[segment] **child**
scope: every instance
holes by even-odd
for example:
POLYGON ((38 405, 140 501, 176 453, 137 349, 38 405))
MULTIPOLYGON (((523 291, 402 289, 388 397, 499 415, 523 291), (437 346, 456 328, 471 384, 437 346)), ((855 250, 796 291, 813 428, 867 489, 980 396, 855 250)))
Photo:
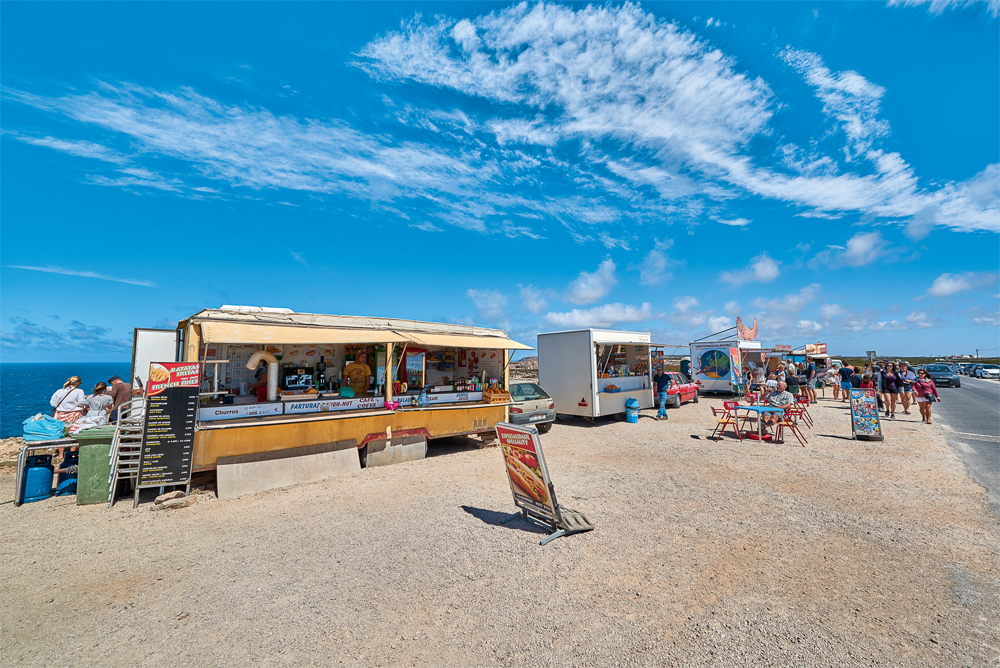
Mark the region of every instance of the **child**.
POLYGON ((870 374, 865 374, 862 379, 860 387, 864 389, 874 389, 874 382, 870 374))

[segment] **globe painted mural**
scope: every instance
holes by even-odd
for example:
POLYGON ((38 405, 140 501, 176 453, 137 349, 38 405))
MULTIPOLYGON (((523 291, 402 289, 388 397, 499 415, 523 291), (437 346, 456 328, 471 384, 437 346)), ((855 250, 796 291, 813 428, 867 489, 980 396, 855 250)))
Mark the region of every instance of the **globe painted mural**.
POLYGON ((710 378, 717 379, 727 377, 730 371, 730 360, 728 355, 724 352, 720 350, 709 350, 702 355, 700 359, 701 365, 700 373, 710 378))

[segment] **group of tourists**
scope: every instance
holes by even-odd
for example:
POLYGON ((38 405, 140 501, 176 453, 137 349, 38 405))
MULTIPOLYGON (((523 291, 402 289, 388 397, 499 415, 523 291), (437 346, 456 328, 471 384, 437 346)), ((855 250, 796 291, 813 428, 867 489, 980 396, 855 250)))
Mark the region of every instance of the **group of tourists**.
POLYGON ((905 361, 893 362, 885 360, 879 362, 868 362, 863 369, 846 364, 837 369, 831 369, 829 373, 833 383, 834 399, 844 402, 849 400, 851 388, 872 389, 876 391, 876 399, 878 408, 885 411, 885 417, 895 418, 897 404, 901 406, 903 415, 910 415, 910 407, 916 403, 924 423, 931 424, 932 404, 941 400, 935 383, 924 369, 914 370, 905 361))
POLYGON ((744 367, 743 374, 748 383, 748 387, 751 392, 773 391, 776 383, 783 383, 787 392, 793 396, 798 395, 807 397, 811 403, 818 400, 816 393, 817 368, 812 357, 806 357, 805 362, 796 363, 792 361, 780 362, 772 372, 768 373, 765 367, 761 366, 755 368, 748 365, 744 367), (774 381, 772 385, 768 388, 768 381, 774 381))
POLYGON ((50 404, 53 408, 53 417, 66 424, 84 424, 98 426, 117 421, 120 407, 130 399, 132 394, 131 386, 116 375, 108 379, 107 383, 101 382, 96 383, 91 393, 86 395, 80 388, 83 380, 78 376, 71 376, 64 384, 62 388, 55 391, 50 400, 50 404))

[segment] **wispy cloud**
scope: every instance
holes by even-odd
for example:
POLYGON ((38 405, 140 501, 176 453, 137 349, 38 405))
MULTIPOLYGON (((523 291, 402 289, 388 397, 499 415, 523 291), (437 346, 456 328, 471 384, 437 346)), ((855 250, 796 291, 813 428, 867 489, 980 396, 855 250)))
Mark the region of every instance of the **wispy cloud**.
POLYGON ((979 6, 986 8, 993 17, 1000 15, 1000 0, 888 0, 888 6, 907 6, 926 7, 929 13, 937 15, 942 14, 944 11, 952 9, 960 9, 979 6))
POLYGON ((295 251, 290 251, 292 258, 297 262, 301 264, 307 268, 311 268, 310 267, 309 263, 305 260, 303 254, 295 251))
POLYGON ((13 326, 10 331, 0 331, 0 348, 12 351, 24 351, 50 353, 64 353, 68 350, 90 354, 99 353, 122 353, 131 350, 131 342, 127 339, 112 338, 112 330, 106 327, 86 324, 76 320, 71 321, 63 332, 33 322, 24 318, 16 317, 8 320, 13 326))
POLYGON ((125 278, 101 274, 89 271, 82 271, 50 266, 34 266, 12 265, 5 265, 7 268, 34 271, 64 275, 82 277, 148 287, 157 287, 156 284, 150 281, 125 278))
POLYGON ((508 299, 505 295, 498 291, 488 289, 484 290, 469 289, 467 293, 476 306, 480 317, 491 323, 495 323, 499 324, 506 320, 508 299))

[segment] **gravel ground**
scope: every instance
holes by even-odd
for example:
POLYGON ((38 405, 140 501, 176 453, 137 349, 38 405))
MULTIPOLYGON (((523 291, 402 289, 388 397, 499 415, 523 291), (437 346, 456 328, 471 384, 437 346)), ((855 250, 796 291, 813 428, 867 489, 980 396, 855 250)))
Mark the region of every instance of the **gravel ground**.
MULTIPOLYGON (((4 592, 0 623, 0 664, 23 666, 309 665, 384 666, 1000 666, 1000 537, 982 488, 973 482, 937 427, 912 419, 885 423, 886 443, 852 442, 846 408, 827 400, 812 408, 816 422, 808 447, 706 439, 713 419, 705 400, 672 411, 664 424, 645 412, 638 425, 612 421, 558 423, 542 440, 561 502, 586 514, 597 530, 538 546, 543 532, 522 520, 498 524, 513 508, 498 448, 479 449, 466 438, 434 442, 428 459, 226 501, 205 494, 190 508, 153 513, 150 504, 78 507, 65 497, 22 506, 0 505, 0 590, 4 592)), ((0 494, 12 498, 13 475, 2 473, 0 494)))

